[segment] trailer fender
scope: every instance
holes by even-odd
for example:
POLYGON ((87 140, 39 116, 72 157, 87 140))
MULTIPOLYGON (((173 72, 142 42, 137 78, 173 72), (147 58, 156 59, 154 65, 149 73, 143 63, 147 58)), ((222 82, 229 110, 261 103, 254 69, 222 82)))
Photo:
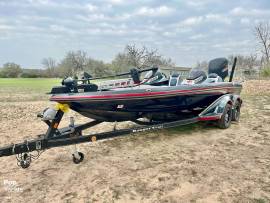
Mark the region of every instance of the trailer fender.
POLYGON ((229 104, 232 106, 234 105, 233 96, 234 95, 224 95, 224 97, 218 102, 217 103, 216 112, 219 113, 223 113, 224 110, 226 105, 229 104))
MULTIPOLYGON (((226 105, 229 103, 230 104, 233 106, 234 104, 233 95, 229 94, 227 94, 220 97, 216 100, 203 111, 199 114, 200 121, 205 119, 203 118, 214 118, 210 120, 216 120, 217 120, 221 118, 221 114, 222 115, 226 105)), ((211 119, 207 119, 209 120, 211 119)))
POLYGON ((240 96, 241 95, 233 95, 233 109, 235 105, 238 101, 242 106, 242 100, 240 96))

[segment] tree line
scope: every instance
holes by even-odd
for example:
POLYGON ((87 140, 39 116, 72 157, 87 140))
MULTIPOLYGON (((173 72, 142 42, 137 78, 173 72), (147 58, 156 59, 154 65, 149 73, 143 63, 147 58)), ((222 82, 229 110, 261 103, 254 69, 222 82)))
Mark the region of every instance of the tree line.
MULTIPOLYGON (((4 64, 2 69, 0 69, 0 77, 58 77, 75 76, 78 72, 83 71, 90 73, 92 76, 96 77, 115 74, 128 71, 134 67, 139 68, 143 68, 151 66, 173 66, 175 65, 171 59, 160 55, 157 49, 150 49, 144 46, 139 48, 135 45, 126 45, 123 51, 117 54, 111 63, 106 63, 101 60, 92 59, 85 51, 71 51, 67 52, 64 58, 58 62, 53 58, 49 57, 42 60, 43 69, 22 69, 19 64, 9 63, 4 64)), ((270 77, 270 26, 268 22, 262 22, 254 27, 254 34, 256 37, 260 54, 256 53, 252 53, 246 56, 240 54, 227 56, 231 64, 234 57, 238 57, 238 71, 246 75, 252 76, 253 75, 259 74, 263 76, 270 77)), ((201 69, 207 69, 208 65, 208 61, 200 61, 194 66, 201 69)))
POLYGON ((52 57, 44 58, 41 62, 44 68, 43 70, 38 69, 34 70, 28 69, 22 69, 19 64, 12 63, 8 63, 4 64, 2 69, 0 72, 0 77, 59 77, 76 76, 80 72, 84 71, 90 73, 93 77, 98 77, 106 75, 110 75, 128 71, 134 67, 141 69, 146 67, 159 66, 173 66, 174 64, 171 59, 160 55, 157 49, 150 49, 144 46, 142 47, 138 47, 135 45, 126 45, 125 49, 120 53, 118 53, 111 63, 106 63, 100 60, 93 59, 84 51, 79 50, 77 51, 71 51, 67 52, 64 58, 59 62, 52 57))

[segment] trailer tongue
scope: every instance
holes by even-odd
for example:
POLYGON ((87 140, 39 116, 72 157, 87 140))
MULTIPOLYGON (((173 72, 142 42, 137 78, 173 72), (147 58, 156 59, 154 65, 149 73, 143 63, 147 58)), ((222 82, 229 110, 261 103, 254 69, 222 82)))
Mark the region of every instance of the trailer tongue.
POLYGON ((93 121, 80 125, 74 125, 72 116, 71 119, 71 124, 67 127, 59 129, 57 127, 63 115, 63 111, 58 110, 56 117, 51 121, 46 121, 49 127, 45 135, 39 135, 39 138, 31 140, 26 140, 21 143, 13 144, 0 148, 0 157, 7 156, 16 155, 18 167, 19 166, 23 168, 28 168, 33 160, 38 158, 44 150, 56 147, 60 147, 70 145, 74 145, 73 162, 77 164, 84 160, 84 154, 76 150, 76 144, 91 142, 120 136, 124 136, 133 133, 155 130, 172 127, 182 125, 193 123, 199 120, 197 117, 195 118, 172 122, 166 123, 155 124, 153 125, 136 127, 127 129, 115 130, 108 132, 98 133, 96 134, 82 135, 82 131, 88 128, 92 127, 101 123, 100 121, 93 121), (37 151, 36 155, 31 153, 37 151))

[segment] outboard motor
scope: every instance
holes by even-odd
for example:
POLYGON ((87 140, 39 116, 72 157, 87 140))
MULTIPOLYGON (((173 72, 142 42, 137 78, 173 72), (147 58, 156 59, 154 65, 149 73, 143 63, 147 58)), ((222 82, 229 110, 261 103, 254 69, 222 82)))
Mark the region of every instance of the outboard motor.
POLYGON ((224 80, 228 75, 228 60, 225 58, 217 58, 215 59, 214 59, 209 62, 208 69, 208 75, 215 73, 216 74, 220 77, 221 77, 223 81, 224 81, 224 80))
POLYGON ((207 76, 205 72, 201 70, 195 69, 196 70, 192 70, 189 75, 186 79, 186 80, 183 81, 182 84, 192 85, 195 84, 199 84, 205 81, 207 77, 207 76))

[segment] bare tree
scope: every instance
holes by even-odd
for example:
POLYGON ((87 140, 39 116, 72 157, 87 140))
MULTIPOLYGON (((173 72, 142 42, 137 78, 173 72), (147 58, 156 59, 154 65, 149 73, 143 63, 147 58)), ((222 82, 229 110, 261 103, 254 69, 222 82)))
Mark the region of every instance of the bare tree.
POLYGON ((167 59, 163 57, 159 54, 157 49, 149 49, 144 46, 140 48, 136 47, 136 45, 127 45, 125 48, 123 53, 119 53, 113 61, 112 64, 113 69, 117 72, 121 71, 128 70, 131 68, 129 67, 143 68, 151 66, 165 66, 163 65, 169 66, 173 65, 171 59, 167 59))
POLYGON ((258 59, 258 57, 256 53, 250 53, 250 54, 246 56, 238 54, 239 55, 232 55, 228 56, 229 61, 229 65, 232 66, 235 56, 237 59, 237 66, 236 73, 242 75, 242 73, 249 76, 252 75, 254 76, 259 69, 258 69, 261 65, 262 64, 260 59, 258 59))
POLYGON ((151 50, 144 46, 139 48, 135 45, 126 45, 126 46, 123 52, 116 55, 115 59, 112 62, 111 66, 112 70, 118 73, 131 70, 130 69, 130 68, 135 67, 140 69, 141 68, 149 67, 154 66, 172 66, 174 65, 171 59, 170 58, 166 58, 158 54, 158 50, 156 49, 151 50))
POLYGON ((255 34, 261 46, 261 51, 266 61, 266 63, 269 63, 270 59, 270 26, 268 22, 262 23, 262 22, 255 26, 255 34))
POLYGON ((195 64, 195 68, 206 71, 207 73, 208 71, 208 62, 206 61, 198 61, 196 65, 195 64))
POLYGON ((80 50, 76 52, 69 52, 68 54, 72 63, 74 70, 75 74, 76 73, 79 71, 83 71, 85 66, 86 66, 87 62, 87 53, 83 51, 80 50))
POLYGON ((107 65, 102 61, 97 60, 90 58, 88 58, 87 61, 87 63, 85 67, 84 66, 84 71, 88 72, 89 73, 94 76, 99 77, 106 75, 109 75, 110 73, 110 71, 108 65, 107 65))
POLYGON ((56 69, 59 76, 64 77, 71 76, 76 77, 80 76, 82 71, 86 71, 87 72, 93 76, 102 76, 107 74, 110 72, 109 67, 110 66, 106 64, 102 61, 96 60, 88 56, 86 52, 82 51, 78 50, 80 51, 70 51, 66 54, 65 58, 61 60, 62 61, 58 64, 56 69))
POLYGON ((134 45, 127 45, 125 49, 125 51, 127 58, 127 63, 131 65, 138 68, 144 68, 150 66, 157 65, 168 65, 172 62, 171 61, 170 59, 165 59, 159 54, 157 49, 152 49, 150 50, 144 46, 142 48, 138 48, 134 45))
POLYGON ((249 73, 253 73, 251 72, 254 71, 254 66, 256 66, 257 58, 257 54, 250 54, 250 55, 246 57, 245 61, 247 69, 249 72, 249 73))
POLYGON ((55 68, 56 66, 56 60, 50 57, 46 58, 45 57, 42 61, 42 65, 46 68, 55 68))
POLYGON ((88 60, 88 58, 86 52, 80 50, 75 52, 73 51, 68 52, 65 57, 60 63, 58 67, 58 71, 61 76, 76 76, 79 72, 84 70, 87 64, 88 60))
POLYGON ((142 49, 137 48, 135 45, 127 45, 125 49, 126 56, 127 60, 127 63, 135 67, 136 67, 140 68, 144 62, 146 58, 146 54, 147 50, 145 46, 142 47, 142 49))
POLYGON ((46 70, 48 77, 53 77, 57 76, 56 73, 56 66, 57 68, 56 60, 50 57, 46 58, 45 57, 42 61, 42 65, 46 68, 46 70))

